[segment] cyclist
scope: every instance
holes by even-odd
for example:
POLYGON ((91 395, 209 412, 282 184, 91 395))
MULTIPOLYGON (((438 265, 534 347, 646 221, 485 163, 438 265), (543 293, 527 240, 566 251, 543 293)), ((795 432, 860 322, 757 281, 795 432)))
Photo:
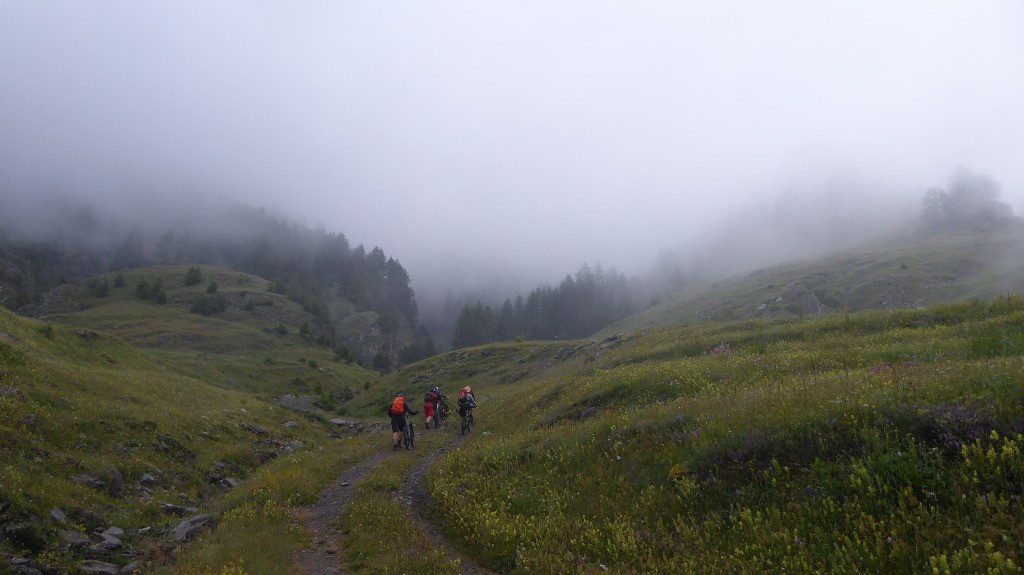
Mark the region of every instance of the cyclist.
POLYGON ((469 417, 472 422, 471 410, 477 406, 471 386, 467 385, 459 391, 459 396, 457 406, 457 411, 463 420, 469 417))
POLYGON ((402 393, 396 393, 390 405, 386 410, 391 419, 393 446, 393 451, 397 451, 404 437, 405 429, 405 414, 415 415, 419 412, 412 411, 406 403, 402 393))
POLYGON ((434 389, 431 389, 426 391, 424 398, 424 405, 423 403, 424 410, 426 429, 429 429, 436 410, 437 400, 434 389))
POLYGON ((441 404, 448 397, 443 394, 438 386, 435 386, 431 391, 433 397, 432 404, 436 420, 435 427, 442 420, 442 416, 446 416, 448 412, 442 413, 442 409, 447 411, 447 403, 443 407, 441 404))

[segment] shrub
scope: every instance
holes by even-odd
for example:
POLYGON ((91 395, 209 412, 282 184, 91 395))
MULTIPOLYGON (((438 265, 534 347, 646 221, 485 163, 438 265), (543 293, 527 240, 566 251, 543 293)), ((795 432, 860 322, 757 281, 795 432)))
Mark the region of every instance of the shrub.
POLYGON ((202 282, 202 274, 200 268, 197 266, 192 266, 186 273, 184 280, 184 286, 190 286, 197 285, 202 282))
POLYGON ((218 292, 218 285, 216 281, 211 281, 208 285, 206 292, 209 294, 214 294, 218 292))
POLYGON ((198 313, 202 315, 207 316, 226 311, 227 307, 227 300, 220 294, 207 294, 194 302, 190 310, 193 313, 198 313))

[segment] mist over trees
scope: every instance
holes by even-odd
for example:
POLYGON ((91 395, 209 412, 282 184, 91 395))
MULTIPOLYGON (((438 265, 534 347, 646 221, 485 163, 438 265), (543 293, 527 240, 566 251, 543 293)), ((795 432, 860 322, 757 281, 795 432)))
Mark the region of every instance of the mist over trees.
POLYGON ((567 275, 557 287, 543 286, 532 291, 525 299, 520 295, 513 300, 508 299, 496 310, 480 302, 463 307, 456 322, 452 345, 455 349, 492 342, 518 339, 577 339, 587 337, 616 321, 639 311, 638 284, 612 268, 606 272, 599 263, 594 269, 585 263, 575 276, 567 275))
POLYGON ((1006 222, 1014 219, 1012 207, 1007 203, 1000 201, 1001 187, 998 182, 988 175, 974 173, 966 169, 960 169, 951 176, 947 188, 933 187, 927 190, 923 199, 923 220, 930 228, 943 230, 956 229, 984 229, 992 225, 1006 222))
POLYGON ((378 247, 368 250, 361 245, 352 248, 343 233, 329 233, 273 216, 265 210, 237 205, 208 223, 199 218, 143 227, 108 221, 91 207, 69 212, 73 217, 54 222, 52 235, 39 235, 29 240, 6 233, 0 236, 0 254, 6 264, 0 281, 17 295, 3 300, 4 305, 28 314, 45 291, 62 283, 102 273, 161 264, 200 264, 222 266, 260 276, 271 281, 270 290, 300 304, 313 318, 308 335, 323 345, 336 345, 335 323, 348 314, 368 311, 377 313, 379 329, 393 345, 393 354, 415 360, 433 353, 432 342, 425 330, 417 330, 418 307, 409 276, 402 264, 378 247), (77 228, 83 226, 88 242, 75 242, 77 228))

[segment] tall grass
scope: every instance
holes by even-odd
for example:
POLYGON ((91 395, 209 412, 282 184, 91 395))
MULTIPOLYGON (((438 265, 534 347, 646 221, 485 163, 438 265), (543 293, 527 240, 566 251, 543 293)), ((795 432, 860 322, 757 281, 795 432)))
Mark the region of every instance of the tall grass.
POLYGON ((432 495, 445 506, 448 533, 479 548, 483 560, 498 571, 518 573, 590 573, 605 569, 625 573, 883 573, 958 572, 1017 573, 1024 556, 1023 462, 1019 451, 1024 442, 1024 345, 1024 301, 1013 297, 988 304, 974 302, 912 312, 875 312, 796 322, 749 322, 652 331, 580 363, 577 372, 532 381, 488 409, 490 434, 444 462, 431 482, 432 495))

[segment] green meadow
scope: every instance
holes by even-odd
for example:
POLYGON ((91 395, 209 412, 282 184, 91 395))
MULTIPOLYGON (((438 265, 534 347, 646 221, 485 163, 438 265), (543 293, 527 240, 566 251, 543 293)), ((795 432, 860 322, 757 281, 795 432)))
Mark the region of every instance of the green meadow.
POLYGON ((230 313, 206 315, 189 311, 207 286, 181 286, 182 267, 132 271, 125 285, 97 298, 86 283, 70 286, 42 322, 0 311, 0 502, 7 503, 0 552, 75 573, 83 558, 60 545, 60 532, 121 526, 150 574, 243 575, 290 573, 297 553, 325 536, 336 537, 338 567, 352 573, 457 573, 459 555, 499 573, 1019 573, 1024 556, 1024 299, 1014 296, 910 309, 699 323, 603 334, 599 339, 563 342, 510 342, 457 350, 424 360, 386 376, 337 360, 333 351, 302 338, 303 310, 267 292, 262 280, 226 271, 204 270, 235 303, 230 313), (386 400, 397 390, 418 401, 424 390, 438 384, 450 396, 467 383, 478 393, 477 427, 459 443, 454 427, 420 434, 419 450, 385 455, 351 486, 351 499, 329 534, 310 532, 305 520, 324 489, 348 468, 389 449, 390 432, 358 434, 330 424, 331 417, 381 424, 386 400), (166 502, 217 516, 216 525, 182 546, 166 545, 167 532, 181 519, 164 513, 166 502), (399 497, 413 469, 425 469, 427 526, 399 497), (168 299, 162 304, 137 298, 132 285, 160 277, 168 299), (280 407, 274 400, 290 393, 322 399, 306 413, 280 407), (99 488, 72 479, 84 473, 104 482, 99 488), (224 477, 238 479, 231 490, 217 484, 224 477), (442 545, 431 539, 429 527, 445 537, 442 545))

